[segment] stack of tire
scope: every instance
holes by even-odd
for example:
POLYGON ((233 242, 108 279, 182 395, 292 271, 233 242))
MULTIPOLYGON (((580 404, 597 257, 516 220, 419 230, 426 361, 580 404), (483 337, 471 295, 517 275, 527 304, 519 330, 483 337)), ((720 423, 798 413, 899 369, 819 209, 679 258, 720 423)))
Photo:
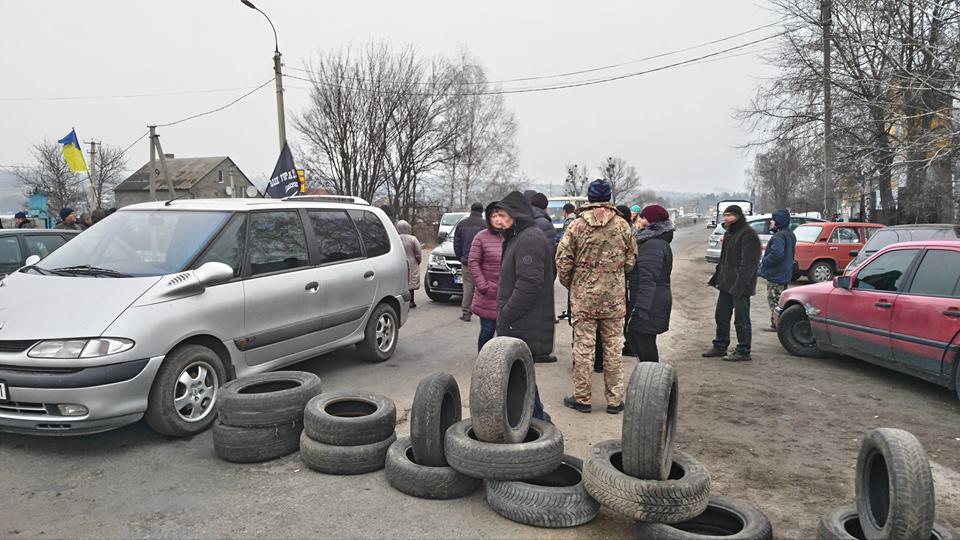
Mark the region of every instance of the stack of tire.
POLYGON ((476 491, 482 485, 480 480, 463 474, 448 465, 444 449, 444 436, 450 426, 461 420, 462 410, 459 386, 452 375, 445 373, 436 373, 423 378, 417 387, 410 415, 410 436, 397 439, 390 447, 386 456, 385 474, 388 481, 395 489, 418 498, 433 499, 453 499, 466 496, 476 491))
POLYGON ((255 375, 227 382, 220 390, 217 405, 219 416, 213 430, 214 450, 219 457, 227 461, 242 463, 262 462, 287 455, 297 450, 303 425, 304 405, 321 392, 321 380, 312 373, 296 371, 283 371, 255 375))
POLYGON ((582 463, 579 459, 563 454, 563 435, 550 423, 532 418, 534 404, 535 374, 530 350, 522 340, 506 337, 497 337, 488 342, 480 352, 473 370, 470 393, 470 418, 453 424, 445 433, 445 457, 452 468, 467 476, 484 479, 486 499, 492 509, 505 518, 524 524, 543 527, 571 527, 590 522, 599 513, 599 504, 588 495, 581 481, 582 463))
POLYGON ((384 468, 387 451, 395 441, 396 407, 392 400, 384 396, 367 392, 340 392, 336 393, 324 393, 316 396, 307 403, 304 412, 304 428, 300 438, 301 459, 309 468, 326 474, 343 475, 363 474, 384 468))
POLYGON ((878 428, 868 432, 863 440, 857 461, 855 483, 857 504, 840 506, 826 513, 821 519, 819 527, 819 538, 832 540, 843 539, 917 539, 956 540, 958 536, 955 530, 934 520, 935 514, 934 484, 930 467, 924 448, 914 435, 906 431, 889 428, 878 428))
POLYGON ((624 400, 625 407, 621 440, 609 440, 594 445, 583 471, 585 488, 604 507, 636 520, 635 533, 637 539, 668 540, 722 538, 729 540, 766 540, 772 538, 772 528, 768 519, 758 510, 747 503, 727 497, 711 496, 710 475, 706 468, 692 456, 674 449, 678 395, 678 380, 673 366, 658 363, 640 362, 631 375, 624 400))

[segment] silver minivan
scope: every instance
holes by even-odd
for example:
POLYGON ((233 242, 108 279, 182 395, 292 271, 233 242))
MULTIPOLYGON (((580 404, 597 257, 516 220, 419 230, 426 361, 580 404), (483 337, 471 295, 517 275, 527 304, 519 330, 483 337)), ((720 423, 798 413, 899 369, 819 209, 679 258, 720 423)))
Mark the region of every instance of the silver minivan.
POLYGON ((145 418, 154 431, 173 436, 187 436, 206 430, 215 419, 218 390, 226 380, 275 369, 342 347, 356 345, 363 357, 381 362, 393 355, 408 312, 407 263, 397 232, 383 212, 358 200, 341 197, 305 197, 280 200, 250 199, 184 200, 141 204, 123 208, 40 261, 35 260, 0 281, 0 431, 58 435, 100 432, 145 418))

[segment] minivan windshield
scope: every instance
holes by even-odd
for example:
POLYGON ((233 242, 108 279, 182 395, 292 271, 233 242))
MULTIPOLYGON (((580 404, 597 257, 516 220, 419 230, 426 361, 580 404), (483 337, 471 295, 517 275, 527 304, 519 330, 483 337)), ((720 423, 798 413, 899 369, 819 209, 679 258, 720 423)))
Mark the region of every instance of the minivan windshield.
POLYGON ((447 213, 442 216, 440 225, 449 226, 456 225, 460 220, 468 215, 468 213, 447 213))
POLYGON ((91 227, 37 264, 40 269, 64 276, 129 277, 158 276, 182 271, 196 256, 229 218, 230 212, 144 210, 119 211, 91 227))

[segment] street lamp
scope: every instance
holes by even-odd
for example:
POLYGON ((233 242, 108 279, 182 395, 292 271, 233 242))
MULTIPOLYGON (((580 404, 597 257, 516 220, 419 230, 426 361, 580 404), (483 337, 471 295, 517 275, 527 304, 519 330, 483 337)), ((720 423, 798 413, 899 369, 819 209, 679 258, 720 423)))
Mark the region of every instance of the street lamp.
POLYGON ((279 51, 277 33, 275 27, 269 17, 249 0, 241 0, 242 4, 258 12, 264 16, 270 25, 275 37, 275 52, 273 57, 274 63, 275 81, 277 101, 277 105, 279 136, 279 143, 281 151, 286 142, 285 129, 285 119, 283 97, 281 62, 281 54, 279 51))

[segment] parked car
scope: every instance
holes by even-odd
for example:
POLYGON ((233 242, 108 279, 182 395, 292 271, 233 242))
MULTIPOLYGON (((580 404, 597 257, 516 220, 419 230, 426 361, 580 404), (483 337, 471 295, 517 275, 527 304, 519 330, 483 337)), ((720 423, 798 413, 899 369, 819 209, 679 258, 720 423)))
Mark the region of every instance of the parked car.
MULTIPOLYGON (((761 249, 765 248, 767 242, 772 236, 771 230, 772 226, 771 221, 771 214, 763 214, 759 215, 746 216, 747 223, 756 231, 760 238, 761 242, 761 249)), ((707 261, 715 263, 719 262, 721 251, 721 244, 724 231, 723 224, 719 223, 708 238, 708 246, 705 257, 707 261)), ((791 230, 795 230, 797 226, 806 223, 822 222, 822 219, 799 215, 791 214, 791 222, 790 226, 791 230)))
POLYGON ((7 313, 0 331, 0 430, 40 434, 78 434, 109 430, 145 418, 154 431, 173 436, 187 436, 203 431, 214 422, 219 389, 226 380, 272 370, 352 344, 370 361, 386 361, 394 352, 408 312, 407 263, 398 234, 382 210, 346 197, 299 197, 280 200, 244 199, 182 200, 127 206, 43 259, 5 277, 0 293, 0 311, 7 313), (82 313, 65 313, 64 305, 82 307, 82 313))
POLYGON ((782 295, 774 316, 780 342, 787 351, 798 356, 820 356, 825 352, 840 353, 883 366, 957 390, 960 398, 960 372, 958 358, 960 347, 960 241, 926 241, 894 244, 874 254, 850 275, 836 278, 832 281, 788 289, 782 295))
POLYGON ((35 256, 43 258, 53 252, 80 233, 80 231, 53 229, 0 229, 0 279, 25 265, 28 257, 35 256))
POLYGON ((910 224, 906 225, 897 225, 885 227, 882 231, 878 231, 855 253, 849 253, 854 257, 844 270, 844 275, 849 275, 868 258, 885 247, 900 242, 934 240, 960 240, 960 225, 954 224, 910 224))
POLYGON ((424 282, 425 292, 430 299, 437 302, 447 302, 454 296, 463 296, 463 270, 461 262, 455 255, 452 236, 432 250, 428 258, 427 276, 424 282))
POLYGON ((806 274, 810 282, 817 283, 831 280, 839 272, 849 264, 855 254, 883 225, 870 223, 850 222, 824 222, 803 224, 794 229, 797 241, 795 259, 800 271, 806 274))
POLYGON ((457 224, 463 219, 469 216, 469 212, 450 212, 442 215, 438 229, 438 241, 441 243, 445 241, 448 237, 452 238, 453 231, 457 224))

